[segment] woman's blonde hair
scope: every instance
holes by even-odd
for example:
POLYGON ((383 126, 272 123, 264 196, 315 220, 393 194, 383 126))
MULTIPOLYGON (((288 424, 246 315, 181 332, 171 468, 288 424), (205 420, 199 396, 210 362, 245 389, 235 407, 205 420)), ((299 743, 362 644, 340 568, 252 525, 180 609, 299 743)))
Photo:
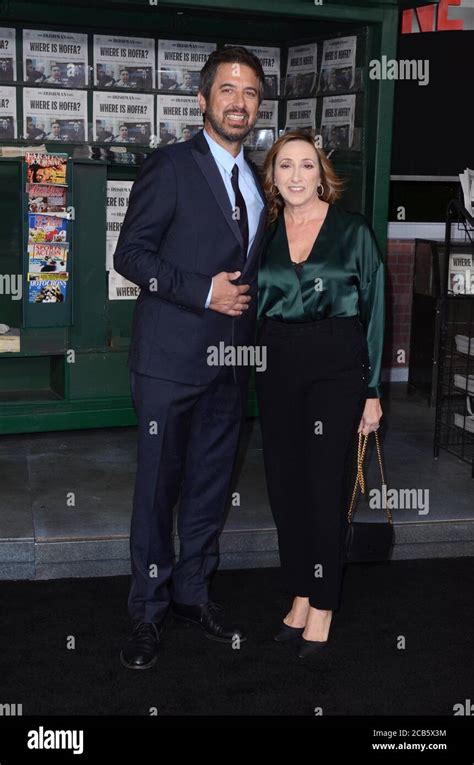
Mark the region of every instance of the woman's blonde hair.
POLYGON ((312 146, 317 155, 319 162, 321 181, 324 190, 321 199, 331 204, 340 198, 344 189, 346 182, 336 174, 332 164, 323 150, 316 145, 314 136, 310 133, 297 130, 287 132, 275 141, 267 155, 262 169, 263 185, 268 207, 268 224, 273 223, 284 206, 284 201, 274 185, 274 171, 276 156, 287 143, 296 140, 302 140, 312 146))

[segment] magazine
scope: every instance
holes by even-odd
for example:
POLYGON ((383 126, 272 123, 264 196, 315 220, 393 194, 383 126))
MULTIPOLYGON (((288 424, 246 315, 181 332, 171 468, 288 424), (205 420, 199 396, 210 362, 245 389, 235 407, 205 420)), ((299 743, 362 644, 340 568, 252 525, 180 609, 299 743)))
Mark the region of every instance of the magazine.
POLYGON ((67 186, 62 186, 50 184, 28 183, 26 189, 28 196, 28 211, 34 213, 57 212, 66 212, 66 204, 67 186))
POLYGON ((68 219, 63 215, 57 215, 53 213, 29 213, 28 218, 29 228, 28 243, 48 243, 59 242, 63 243, 67 241, 67 231, 68 219))
POLYGON ((67 161, 68 157, 67 153, 51 153, 25 152, 25 160, 27 164, 27 183, 38 183, 57 184, 62 185, 66 184, 67 166, 67 161))
POLYGON ((28 271, 31 273, 51 273, 64 272, 67 267, 67 262, 69 246, 68 243, 54 243, 50 244, 40 243, 28 245, 28 258, 29 264, 28 271))
POLYGON ((67 272, 62 273, 42 274, 28 273, 28 291, 30 303, 63 303, 66 299, 68 276, 67 272))

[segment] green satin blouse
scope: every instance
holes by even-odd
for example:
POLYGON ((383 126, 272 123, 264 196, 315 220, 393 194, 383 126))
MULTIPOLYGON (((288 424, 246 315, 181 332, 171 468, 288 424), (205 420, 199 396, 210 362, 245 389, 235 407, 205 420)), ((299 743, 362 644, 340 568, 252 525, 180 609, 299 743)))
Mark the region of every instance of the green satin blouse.
POLYGON ((361 214, 346 211, 337 204, 330 204, 325 218, 309 255, 303 266, 299 277, 291 260, 284 218, 282 212, 268 230, 258 278, 259 293, 258 302, 258 319, 267 317, 288 322, 302 322, 334 317, 358 315, 366 334, 369 356, 368 398, 379 398, 381 394, 380 384, 385 316, 384 287, 384 263, 373 232, 366 218, 361 214))

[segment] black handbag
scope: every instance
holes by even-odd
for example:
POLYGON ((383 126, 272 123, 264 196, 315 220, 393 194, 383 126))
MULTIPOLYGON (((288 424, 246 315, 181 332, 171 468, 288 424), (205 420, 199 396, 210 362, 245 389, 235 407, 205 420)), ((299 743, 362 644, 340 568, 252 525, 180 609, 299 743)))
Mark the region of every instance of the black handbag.
MULTIPOLYGON (((357 455, 357 472, 355 482, 347 515, 347 527, 345 539, 345 546, 346 562, 378 562, 388 560, 394 540, 394 531, 392 515, 389 508, 385 507, 388 522, 358 522, 353 520, 354 513, 359 492, 365 494, 366 487, 363 472, 363 462, 369 437, 359 432, 357 455)), ((382 487, 386 487, 379 440, 377 431, 373 431, 374 433, 382 484, 382 487)))

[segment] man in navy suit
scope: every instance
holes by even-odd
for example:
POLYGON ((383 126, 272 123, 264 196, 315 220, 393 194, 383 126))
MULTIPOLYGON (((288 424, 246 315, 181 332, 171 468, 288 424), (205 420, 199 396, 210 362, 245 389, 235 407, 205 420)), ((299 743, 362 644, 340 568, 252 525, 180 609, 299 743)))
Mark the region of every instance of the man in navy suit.
POLYGON ((240 45, 213 52, 201 71, 198 99, 205 126, 189 141, 155 149, 145 161, 134 184, 114 257, 115 270, 142 288, 135 307, 130 355, 132 397, 138 417, 138 457, 130 540, 132 579, 127 606, 134 628, 121 653, 121 663, 128 668, 143 669, 154 665, 163 622, 171 604, 175 618, 199 625, 209 638, 234 644, 246 639, 242 631, 228 623, 221 608, 209 598, 209 579, 218 566, 218 540, 222 530, 241 426, 245 413, 249 367, 212 364, 213 349, 252 346, 255 341, 257 270, 266 221, 265 199, 256 170, 244 158, 242 142, 255 124, 264 89, 264 75, 259 59, 240 45), (172 509, 180 497, 177 529, 180 542, 179 561, 173 562, 172 509))

